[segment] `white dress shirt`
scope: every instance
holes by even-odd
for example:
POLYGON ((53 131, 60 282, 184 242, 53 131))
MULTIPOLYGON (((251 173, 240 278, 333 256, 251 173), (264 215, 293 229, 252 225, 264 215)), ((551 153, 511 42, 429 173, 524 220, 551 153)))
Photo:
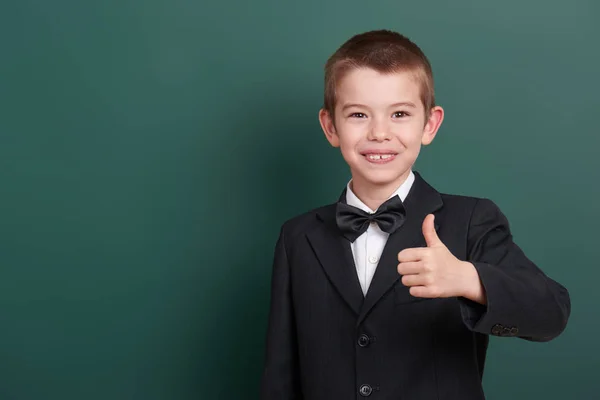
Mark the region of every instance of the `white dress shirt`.
MULTIPOLYGON (((366 294, 376 269, 384 247, 387 241, 389 234, 382 231, 376 223, 371 223, 366 232, 357 238, 351 245, 353 255, 360 284, 364 295, 366 294)), ((376 212, 376 210, 372 210, 359 199, 350 188, 351 181, 347 183, 346 200, 347 204, 359 208, 364 211, 370 213, 376 212)), ((411 171, 408 177, 390 197, 398 195, 403 202, 406 198, 415 179, 413 171, 411 171)))

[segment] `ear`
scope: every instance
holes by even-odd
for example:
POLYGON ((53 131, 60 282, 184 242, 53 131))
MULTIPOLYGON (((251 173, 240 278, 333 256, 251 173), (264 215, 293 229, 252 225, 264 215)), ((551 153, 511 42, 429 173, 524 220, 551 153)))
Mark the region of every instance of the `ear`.
POLYGON ((443 108, 439 106, 434 106, 431 110, 428 118, 424 127, 422 139, 422 145, 428 145, 432 142, 436 135, 442 123, 444 116, 444 112, 443 108))
POLYGON ((339 138, 336 131, 334 122, 332 116, 324 109, 319 110, 319 120, 323 131, 329 143, 334 147, 340 147, 339 138))

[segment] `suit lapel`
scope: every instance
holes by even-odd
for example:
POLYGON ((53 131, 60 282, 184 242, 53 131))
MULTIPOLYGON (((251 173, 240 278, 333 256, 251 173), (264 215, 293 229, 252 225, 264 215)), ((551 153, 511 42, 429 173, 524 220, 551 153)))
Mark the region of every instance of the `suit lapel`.
MULTIPOLYGON (((425 217, 442 207, 443 202, 439 193, 424 181, 419 173, 415 172, 415 180, 405 200, 404 205, 406 209, 406 222, 388 238, 378 265, 361 309, 357 322, 358 326, 373 307, 388 290, 392 288, 400 276, 397 271, 397 254, 405 248, 424 247, 426 243, 422 233, 422 224, 425 217)), ((399 296, 410 298, 409 288, 399 284, 399 296)), ((436 223, 436 230, 439 228, 436 223)))
MULTIPOLYGON (((388 290, 392 288, 400 277, 397 271, 397 253, 406 248, 426 246, 422 231, 422 223, 427 214, 432 213, 442 207, 442 200, 440 194, 423 180, 419 173, 415 171, 415 180, 404 202, 407 214, 405 223, 395 232, 388 239, 366 296, 363 295, 358 278, 350 244, 342 235, 336 224, 335 217, 335 203, 317 210, 317 216, 322 222, 317 228, 307 233, 307 237, 311 246, 328 277, 341 296, 358 316, 357 325, 361 323, 368 313, 388 290)), ((408 298, 412 297, 407 287, 399 285, 400 295, 408 298)))
POLYGON ((317 212, 317 217, 323 222, 319 227, 307 233, 308 239, 326 274, 343 299, 347 302, 351 309, 358 315, 361 309, 364 298, 357 275, 353 256, 349 241, 344 238, 337 227, 335 220, 335 204, 325 207, 317 212))

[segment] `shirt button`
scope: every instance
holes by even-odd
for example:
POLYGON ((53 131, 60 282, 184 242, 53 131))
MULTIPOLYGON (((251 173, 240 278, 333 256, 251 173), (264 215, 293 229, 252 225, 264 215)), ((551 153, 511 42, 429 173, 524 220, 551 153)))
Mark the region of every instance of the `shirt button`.
POLYGON ((363 385, 359 388, 359 392, 361 396, 366 397, 370 396, 372 392, 372 389, 370 385, 365 385, 367 384, 363 385))
POLYGON ((370 256, 369 258, 369 262, 373 264, 377 263, 378 259, 378 257, 374 256, 370 256))

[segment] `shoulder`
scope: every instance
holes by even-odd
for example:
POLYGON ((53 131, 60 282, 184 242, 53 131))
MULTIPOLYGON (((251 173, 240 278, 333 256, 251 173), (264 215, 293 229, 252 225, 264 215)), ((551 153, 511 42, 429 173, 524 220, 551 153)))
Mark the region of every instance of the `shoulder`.
POLYGON ((314 229, 319 225, 323 223, 323 217, 332 216, 335 214, 335 204, 328 204, 310 210, 294 216, 284 221, 281 226, 280 232, 281 236, 285 235, 286 241, 293 241, 298 237, 314 229))
POLYGON ((453 209, 457 208, 469 210, 478 209, 497 209, 498 207, 496 203, 491 199, 486 197, 482 197, 465 195, 461 195, 445 193, 439 193, 442 199, 445 207, 448 207, 453 209))
POLYGON ((498 205, 492 199, 485 197, 440 193, 444 204, 445 211, 456 215, 460 215, 462 219, 468 219, 470 226, 482 224, 497 224, 508 225, 508 221, 498 205))
POLYGON ((438 191, 435 187, 430 184, 417 172, 415 172, 416 178, 416 184, 418 185, 420 194, 425 193, 424 197, 435 195, 441 199, 441 208, 440 213, 451 215, 460 220, 463 220, 479 213, 491 213, 495 214, 500 212, 498 207, 494 201, 486 197, 451 193, 438 191))

